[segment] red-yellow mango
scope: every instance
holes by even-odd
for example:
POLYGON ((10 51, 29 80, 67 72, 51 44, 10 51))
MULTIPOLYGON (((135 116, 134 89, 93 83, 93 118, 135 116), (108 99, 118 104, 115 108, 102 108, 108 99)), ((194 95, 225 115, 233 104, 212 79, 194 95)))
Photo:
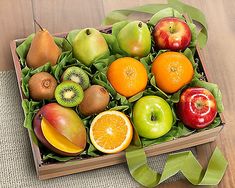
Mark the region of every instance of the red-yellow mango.
POLYGON ((75 111, 70 108, 63 107, 56 103, 51 103, 44 106, 39 110, 34 119, 33 123, 34 131, 37 137, 41 142, 45 146, 49 149, 61 155, 66 156, 75 156, 81 153, 85 149, 86 145, 86 130, 82 121, 75 111))

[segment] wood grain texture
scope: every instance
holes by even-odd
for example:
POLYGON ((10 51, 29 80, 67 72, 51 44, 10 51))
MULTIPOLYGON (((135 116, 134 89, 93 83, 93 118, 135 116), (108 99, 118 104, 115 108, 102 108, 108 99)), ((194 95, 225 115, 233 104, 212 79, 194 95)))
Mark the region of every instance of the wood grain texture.
POLYGON ((24 37, 28 35, 34 31, 33 20, 33 16, 31 0, 1 0, 0 3, 0 42, 0 71, 3 70, 13 69, 13 63, 9 46, 10 44, 10 40, 11 40, 24 37))
POLYGON ((101 0, 86 0, 88 1, 80 0, 49 0, 51 1, 45 0, 32 0, 33 6, 33 10, 35 19, 45 28, 47 28, 49 32, 54 33, 69 31, 73 29, 87 27, 94 27, 99 26, 104 16, 103 11, 103 5, 101 0))
MULTIPOLYGON (((205 166, 213 150, 216 145, 221 148, 229 162, 229 166, 222 181, 218 187, 221 188, 229 188, 235 186, 235 152, 233 152, 235 143, 235 100, 233 99, 235 95, 235 86, 234 88, 235 76, 234 72, 235 68, 234 58, 235 59, 235 6, 235 1, 223 0, 214 0, 213 2, 208 0, 183 0, 183 1, 201 9, 205 13, 209 27, 209 39, 206 47, 203 51, 203 58, 211 75, 212 81, 218 84, 222 90, 225 109, 224 116, 225 114, 226 124, 224 129, 213 144, 208 144, 197 147, 197 153, 201 163, 205 166)), ((125 8, 151 3, 158 3, 167 2, 164 0, 90 0, 85 1, 79 0, 28 0, 1 0, 0 3, 0 41, 0 70, 12 69, 12 58, 10 54, 9 41, 13 39, 25 37, 34 31, 33 17, 34 17, 45 27, 52 33, 66 31, 76 28, 91 26, 98 26, 103 18, 111 10, 125 8)), ((182 188, 195 187, 183 180, 173 184, 164 184, 159 187, 180 187, 182 188)))

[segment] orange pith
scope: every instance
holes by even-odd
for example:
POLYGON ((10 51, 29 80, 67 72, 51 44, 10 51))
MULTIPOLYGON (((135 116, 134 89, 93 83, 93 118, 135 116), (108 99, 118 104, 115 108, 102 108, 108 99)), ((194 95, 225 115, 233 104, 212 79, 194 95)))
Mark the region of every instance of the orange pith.
POLYGON ((181 53, 177 52, 166 52, 161 54, 154 60, 154 61, 152 65, 152 73, 154 74, 157 86, 162 90, 167 93, 173 93, 177 91, 185 85, 189 83, 192 79, 194 73, 192 64, 186 56, 181 53))
POLYGON ((124 57, 116 60, 109 66, 107 74, 108 79, 111 84, 117 92, 124 96, 129 97, 130 97, 145 89, 147 82, 148 77, 147 76, 147 72, 143 64, 137 60, 133 58, 128 57, 124 57))
POLYGON ((121 151, 127 148, 130 143, 132 139, 133 133, 132 126, 129 120, 126 116, 126 115, 120 112, 116 111, 105 111, 98 115, 93 121, 90 128, 90 137, 93 144, 97 149, 105 153, 116 153, 121 151))

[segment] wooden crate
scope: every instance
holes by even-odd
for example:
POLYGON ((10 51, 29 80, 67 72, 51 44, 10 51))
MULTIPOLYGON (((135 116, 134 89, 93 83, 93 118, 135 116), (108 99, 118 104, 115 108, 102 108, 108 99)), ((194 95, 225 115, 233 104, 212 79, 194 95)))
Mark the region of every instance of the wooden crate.
MULTIPOLYGON (((30 139, 34 160, 35 165, 38 178, 41 180, 43 180, 63 176, 76 173, 105 167, 125 162, 125 152, 121 152, 116 154, 111 154, 85 159, 79 159, 73 160, 66 162, 56 162, 52 164, 47 164, 43 163, 39 147, 33 142, 30 132, 28 130, 28 134, 30 139)), ((214 141, 219 133, 222 129, 225 122, 222 114, 220 114, 222 121, 221 125, 215 128, 192 134, 186 137, 179 138, 174 140, 159 144, 146 147, 145 151, 148 157, 170 152, 202 144, 214 141)), ((22 100, 25 98, 22 91, 21 84, 22 77, 21 76, 21 68, 18 55, 17 56, 16 50, 17 44, 21 43, 26 39, 16 39, 18 40, 11 41, 10 45, 13 59, 17 77, 18 84, 22 100)), ((202 68, 208 81, 210 81, 209 73, 208 73, 201 55, 201 51, 197 47, 197 53, 202 65, 202 68)), ((62 33, 58 34, 53 35, 55 36, 60 37, 65 37, 68 33, 62 33)), ((105 28, 98 28, 103 31, 110 29, 110 27, 105 28)))

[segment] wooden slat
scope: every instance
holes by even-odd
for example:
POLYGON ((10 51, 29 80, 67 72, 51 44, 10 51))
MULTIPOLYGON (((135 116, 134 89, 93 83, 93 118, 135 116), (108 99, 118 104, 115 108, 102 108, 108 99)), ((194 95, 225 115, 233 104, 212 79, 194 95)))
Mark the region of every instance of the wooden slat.
POLYGON ((54 33, 69 31, 73 29, 87 27, 94 27, 99 26, 104 16, 103 11, 103 6, 102 1, 92 0, 86 0, 88 1, 80 0, 68 0, 70 1, 60 0, 32 0, 33 4, 34 17, 43 27, 48 29, 49 32, 54 33))
POLYGON ((12 58, 9 45, 11 39, 12 40, 18 38, 22 38, 28 35, 34 31, 32 6, 31 1, 32 0, 26 0, 22 1, 18 0, 13 1, 9 0, 1 0, 0 3, 0 57, 0 71, 4 70, 8 70, 13 68, 12 58))
MULTIPOLYGON (((40 166, 38 171, 39 179, 43 180, 75 173, 91 170, 98 168, 102 168, 108 166, 118 164, 125 162, 125 156, 124 152, 115 154, 109 155, 83 160, 76 160, 64 163, 51 164, 45 165, 40 166)), ((180 138, 175 140, 160 144, 151 146, 145 148, 146 155, 149 157, 182 149, 214 141, 221 129, 221 126, 211 130, 205 131, 186 137, 180 138)))

